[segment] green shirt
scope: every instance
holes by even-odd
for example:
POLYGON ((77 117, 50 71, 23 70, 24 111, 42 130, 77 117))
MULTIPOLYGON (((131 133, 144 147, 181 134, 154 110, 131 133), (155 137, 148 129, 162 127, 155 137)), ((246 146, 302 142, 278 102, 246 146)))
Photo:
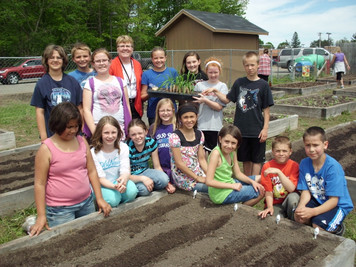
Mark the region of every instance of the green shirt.
MULTIPOLYGON (((222 159, 222 163, 216 169, 214 177, 214 180, 219 181, 225 183, 231 184, 235 183, 234 179, 232 178, 233 170, 233 161, 234 153, 237 153, 235 152, 231 152, 230 155, 232 164, 231 165, 228 163, 223 155, 219 146, 215 146, 214 150, 218 150, 221 158, 222 159)), ((209 187, 208 190, 209 196, 213 203, 217 204, 221 204, 226 198, 233 190, 234 189, 223 189, 219 188, 209 187)))

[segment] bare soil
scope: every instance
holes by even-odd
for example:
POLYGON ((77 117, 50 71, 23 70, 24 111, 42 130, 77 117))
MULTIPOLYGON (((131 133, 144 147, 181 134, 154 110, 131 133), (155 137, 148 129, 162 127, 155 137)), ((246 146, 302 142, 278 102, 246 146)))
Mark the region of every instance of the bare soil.
MULTIPOLYGON (((274 85, 274 87, 292 88, 304 88, 317 86, 321 85, 325 85, 326 83, 322 81, 311 82, 309 81, 307 82, 295 82, 286 84, 274 85)), ((273 86, 272 89, 273 91, 273 86)))
POLYGON ((292 98, 280 100, 275 101, 281 104, 287 104, 299 106, 323 107, 327 107, 341 104, 348 103, 354 101, 354 98, 347 96, 325 95, 312 95, 305 97, 292 98))
POLYGON ((58 236, 40 244, 0 256, 1 266, 17 266, 21 265, 32 266, 275 266, 277 262, 279 266, 316 266, 340 244, 340 239, 328 234, 319 236, 314 241, 312 228, 292 222, 283 220, 277 225, 273 216, 261 221, 257 216, 258 211, 250 207, 240 205, 237 211, 233 210, 233 205, 219 206, 215 205, 205 196, 192 199, 191 195, 184 192, 178 192, 164 197, 155 203, 145 206, 92 223, 83 229, 58 236))

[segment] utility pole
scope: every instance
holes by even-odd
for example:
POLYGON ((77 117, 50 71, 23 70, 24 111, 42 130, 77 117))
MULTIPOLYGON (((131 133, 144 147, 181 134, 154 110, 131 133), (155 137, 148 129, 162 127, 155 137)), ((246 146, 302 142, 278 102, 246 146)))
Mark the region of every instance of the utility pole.
POLYGON ((321 34, 323 33, 320 32, 318 33, 319 37, 319 47, 321 47, 321 34))
POLYGON ((328 35, 328 46, 331 46, 330 41, 330 37, 331 33, 329 32, 325 33, 328 35))

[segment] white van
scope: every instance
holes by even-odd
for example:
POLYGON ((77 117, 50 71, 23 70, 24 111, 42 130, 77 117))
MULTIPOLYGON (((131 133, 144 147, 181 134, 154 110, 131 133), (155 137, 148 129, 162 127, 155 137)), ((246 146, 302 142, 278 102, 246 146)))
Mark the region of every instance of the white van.
POLYGON ((293 69, 295 59, 302 56, 307 56, 313 54, 320 55, 324 57, 325 61, 328 60, 332 61, 333 55, 333 54, 323 48, 284 48, 286 49, 281 49, 281 50, 278 56, 277 61, 278 66, 282 68, 287 68, 290 73, 293 69))

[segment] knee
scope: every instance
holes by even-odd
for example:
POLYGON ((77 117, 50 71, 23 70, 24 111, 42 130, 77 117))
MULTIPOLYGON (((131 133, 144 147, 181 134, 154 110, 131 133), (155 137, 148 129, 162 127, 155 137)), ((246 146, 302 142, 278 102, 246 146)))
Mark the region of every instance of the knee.
POLYGON ((137 196, 148 196, 150 193, 146 187, 142 182, 140 182, 136 184, 137 189, 138 191, 137 196))

